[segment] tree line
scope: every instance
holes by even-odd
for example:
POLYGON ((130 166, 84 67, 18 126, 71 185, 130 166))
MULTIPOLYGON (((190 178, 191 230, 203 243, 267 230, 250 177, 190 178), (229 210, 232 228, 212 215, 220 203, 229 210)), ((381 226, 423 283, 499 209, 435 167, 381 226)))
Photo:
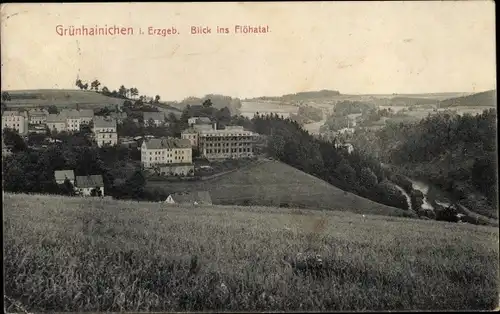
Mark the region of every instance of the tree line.
POLYGON ((90 83, 82 81, 80 78, 75 81, 75 85, 81 90, 89 90, 97 92, 109 97, 127 99, 138 99, 142 101, 150 104, 159 103, 161 97, 158 94, 152 97, 145 95, 139 95, 139 90, 135 87, 130 87, 128 88, 123 85, 120 86, 118 90, 110 90, 107 86, 103 86, 101 90, 100 86, 102 85, 100 81, 96 79, 90 83))

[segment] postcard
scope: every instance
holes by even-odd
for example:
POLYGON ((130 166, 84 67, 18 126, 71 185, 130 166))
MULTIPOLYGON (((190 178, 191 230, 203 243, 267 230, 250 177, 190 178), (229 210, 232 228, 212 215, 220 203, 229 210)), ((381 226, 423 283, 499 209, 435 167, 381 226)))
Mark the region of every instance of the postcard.
POLYGON ((6 313, 56 312, 295 312, 499 310, 498 166, 496 76, 495 5, 492 1, 417 1, 305 2, 49 3, 8 3, 1 6, 2 181, 4 224, 4 309, 6 313))

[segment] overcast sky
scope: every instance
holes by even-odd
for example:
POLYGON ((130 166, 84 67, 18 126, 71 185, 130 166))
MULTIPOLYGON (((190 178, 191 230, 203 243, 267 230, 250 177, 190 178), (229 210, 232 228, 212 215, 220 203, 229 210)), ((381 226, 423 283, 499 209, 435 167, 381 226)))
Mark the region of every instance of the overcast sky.
POLYGON ((494 3, 490 1, 454 2, 417 2, 209 3, 83 4, 10 4, 2 6, 1 51, 2 65, 2 89, 73 88, 77 74, 85 81, 98 79, 110 89, 117 89, 121 85, 138 87, 140 94, 159 95, 165 100, 179 100, 188 96, 202 96, 209 93, 246 97, 283 94, 322 89, 333 89, 345 93, 367 94, 375 93, 472 92, 496 88, 494 3), (62 37, 57 35, 56 26, 60 24, 66 26, 116 25, 134 28, 136 36, 62 37), (228 27, 232 31, 235 25, 269 25, 271 32, 267 34, 215 34, 215 26, 228 27), (140 26, 146 34, 149 26, 160 28, 176 27, 180 35, 166 37, 137 35, 140 26), (189 35, 190 26, 211 26, 213 35, 189 35))

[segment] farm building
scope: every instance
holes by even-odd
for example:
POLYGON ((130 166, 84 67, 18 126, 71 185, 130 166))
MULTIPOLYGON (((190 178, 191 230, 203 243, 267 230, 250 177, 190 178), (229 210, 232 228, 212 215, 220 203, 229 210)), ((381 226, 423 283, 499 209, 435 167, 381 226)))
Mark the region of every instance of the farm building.
POLYGON ((102 175, 89 175, 87 176, 76 176, 75 185, 75 190, 79 195, 84 196, 92 196, 94 189, 96 196, 104 196, 104 188, 103 179, 102 175))
POLYGON ((193 192, 177 193, 169 195, 165 202, 169 204, 180 204, 201 205, 212 205, 212 202, 210 194, 208 191, 195 191, 193 192))
POLYGON ((75 178, 74 171, 72 170, 57 170, 54 172, 54 176, 57 184, 64 184, 65 180, 68 179, 74 186, 75 178))

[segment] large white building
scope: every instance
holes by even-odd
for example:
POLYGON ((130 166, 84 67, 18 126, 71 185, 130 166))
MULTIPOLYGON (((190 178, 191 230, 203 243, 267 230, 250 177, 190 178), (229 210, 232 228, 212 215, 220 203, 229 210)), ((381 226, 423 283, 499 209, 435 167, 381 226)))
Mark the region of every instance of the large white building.
POLYGON ((198 131, 198 148, 201 154, 208 159, 234 159, 252 157, 254 156, 253 149, 255 140, 258 135, 251 131, 246 130, 241 126, 227 126, 226 128, 221 130, 213 129, 202 129, 198 131))
POLYGON ((49 114, 46 119, 46 123, 48 128, 52 131, 62 132, 67 130, 66 125, 66 117, 63 116, 59 114, 49 114))
POLYGON ((98 147, 109 146, 114 146, 118 144, 117 125, 116 120, 112 118, 107 118, 96 116, 93 122, 93 130, 94 138, 97 143, 98 147))
POLYGON ((28 116, 26 112, 14 111, 4 111, 2 115, 2 129, 9 128, 17 131, 20 135, 24 135, 28 133, 28 116))
POLYGON ((82 110, 74 109, 63 109, 60 114, 66 117, 67 131, 80 131, 81 125, 88 124, 92 121, 94 117, 94 113, 92 109, 80 109, 82 110))
POLYGON ((94 116, 93 110, 89 109, 84 109, 80 110, 76 109, 64 109, 58 114, 48 114, 46 121, 47 125, 50 130, 55 130, 59 132, 64 131, 80 131, 81 125, 87 125, 93 120, 94 116))
POLYGON ((159 166, 171 164, 192 164, 192 149, 191 144, 188 140, 175 138, 161 138, 146 140, 142 143, 141 150, 141 162, 145 168, 151 168, 155 166, 159 166))
POLYGON ((47 117, 49 113, 48 112, 48 111, 44 109, 40 109, 36 108, 28 111, 29 120, 29 124, 36 125, 42 125, 46 124, 47 117))

